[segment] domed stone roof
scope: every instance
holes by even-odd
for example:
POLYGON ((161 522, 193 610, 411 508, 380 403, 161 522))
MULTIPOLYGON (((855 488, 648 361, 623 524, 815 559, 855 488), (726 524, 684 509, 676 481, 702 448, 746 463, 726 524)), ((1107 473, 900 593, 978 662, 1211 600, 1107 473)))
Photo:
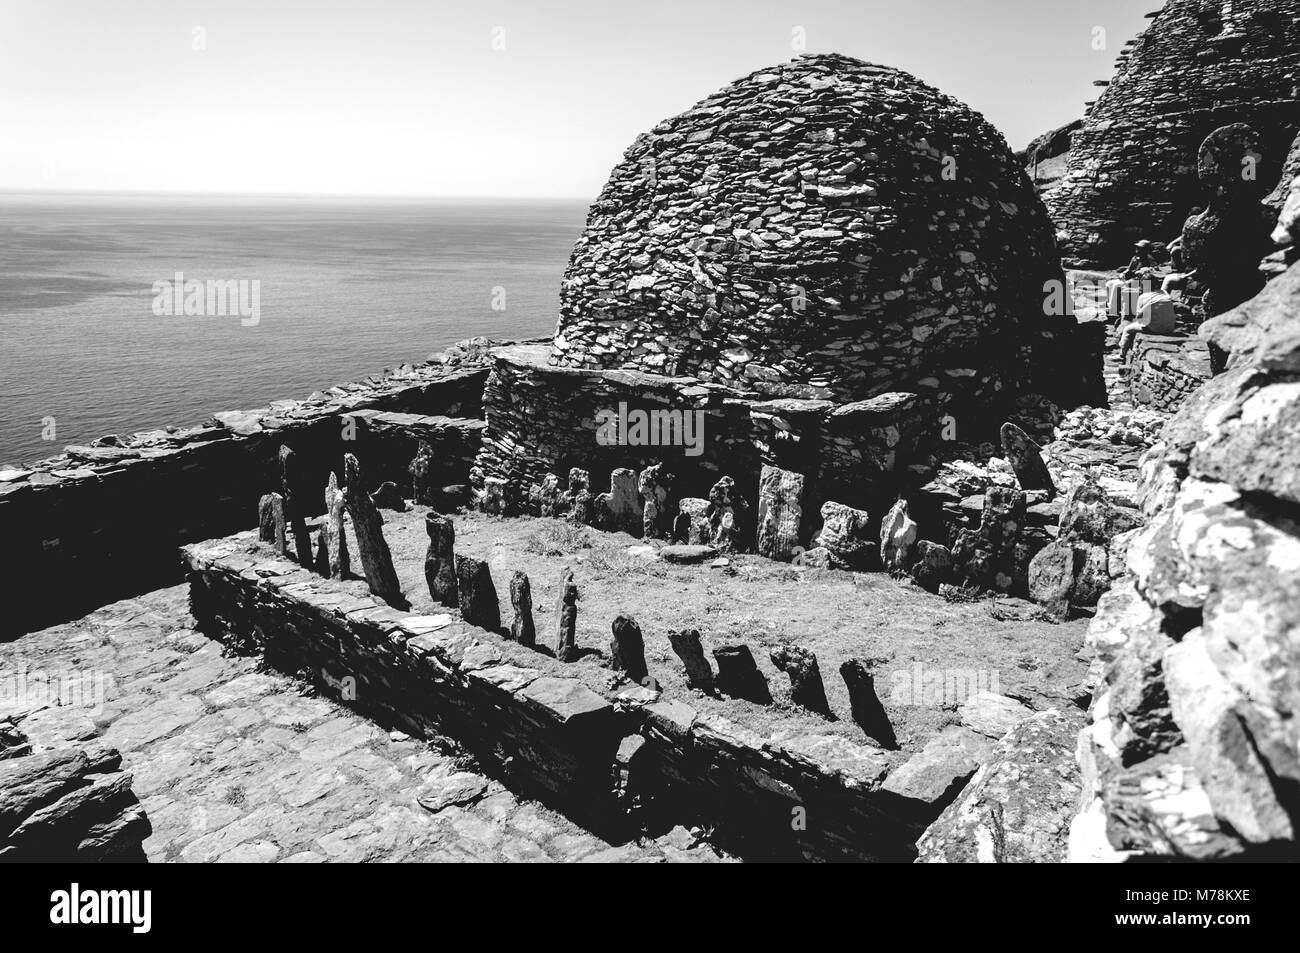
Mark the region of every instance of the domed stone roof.
POLYGON ((1081 267, 1114 265, 1129 260, 1136 239, 1169 241, 1177 237, 1191 209, 1205 206, 1205 195, 1196 173, 1200 143, 1217 128, 1234 123, 1246 123, 1259 133, 1260 165, 1254 172, 1264 181, 1274 182, 1300 125, 1300 0, 1168 0, 1123 56, 1118 68, 1074 135, 1065 176, 1047 200, 1066 262, 1081 267))
POLYGON ((639 137, 626 152, 594 205, 566 272, 551 362, 564 367, 625 368, 731 383, 775 395, 855 399, 897 390, 927 390, 983 398, 1030 389, 1038 371, 1048 393, 1075 322, 1044 316, 1044 282, 1061 278, 1050 222, 1001 134, 969 108, 901 71, 837 55, 815 55, 752 73, 639 137))

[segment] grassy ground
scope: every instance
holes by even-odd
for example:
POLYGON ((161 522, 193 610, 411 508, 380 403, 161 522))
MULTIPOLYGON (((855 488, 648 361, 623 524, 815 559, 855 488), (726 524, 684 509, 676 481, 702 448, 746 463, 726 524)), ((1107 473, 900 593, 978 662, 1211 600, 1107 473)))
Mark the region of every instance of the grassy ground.
MULTIPOLYGON (((503 626, 510 622, 509 579, 516 569, 530 576, 539 648, 555 644, 560 579, 570 567, 580 591, 577 644, 595 653, 564 668, 595 687, 609 689, 611 672, 606 668, 611 622, 619 613, 634 616, 645 635, 647 664, 667 696, 721 715, 762 734, 783 728, 814 728, 862 740, 865 736, 849 718, 849 702, 838 667, 851 656, 880 659, 877 687, 904 751, 915 751, 939 729, 956 721, 956 707, 974 683, 1018 697, 1034 708, 1065 705, 1087 666, 1074 655, 1081 649, 1086 622, 1051 624, 1016 600, 952 602, 883 573, 862 574, 797 568, 752 556, 731 557, 729 567, 677 566, 628 553, 644 541, 548 519, 494 517, 472 513, 455 515, 457 552, 489 561, 500 600, 503 626), (709 697, 686 688, 683 670, 666 637, 670 628, 697 628, 707 651, 728 643, 747 642, 769 684, 776 704, 764 707, 741 700, 709 697), (839 720, 827 722, 790 704, 787 677, 772 665, 767 650, 784 642, 796 643, 817 653, 831 708, 839 720), (940 698, 913 695, 918 662, 923 677, 943 673, 956 680, 940 698)), ((427 542, 421 506, 403 514, 385 511, 385 531, 404 590, 417 612, 445 611, 432 605, 422 571, 427 542)), ((522 649, 515 652, 524 663, 536 654, 522 649)))

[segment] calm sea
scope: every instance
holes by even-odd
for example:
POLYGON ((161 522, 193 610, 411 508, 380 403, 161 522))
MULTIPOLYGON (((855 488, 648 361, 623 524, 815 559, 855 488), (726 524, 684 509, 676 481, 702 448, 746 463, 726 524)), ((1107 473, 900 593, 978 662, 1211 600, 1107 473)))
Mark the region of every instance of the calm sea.
POLYGON ((200 422, 214 411, 253 408, 275 399, 295 397, 428 355, 467 336, 539 336, 554 331, 561 275, 585 219, 586 203, 574 201, 298 200, 163 197, 0 195, 0 464, 29 462, 103 435, 200 422), (237 316, 157 316, 153 283, 172 280, 178 271, 188 280, 259 281, 259 321, 249 326, 237 316))

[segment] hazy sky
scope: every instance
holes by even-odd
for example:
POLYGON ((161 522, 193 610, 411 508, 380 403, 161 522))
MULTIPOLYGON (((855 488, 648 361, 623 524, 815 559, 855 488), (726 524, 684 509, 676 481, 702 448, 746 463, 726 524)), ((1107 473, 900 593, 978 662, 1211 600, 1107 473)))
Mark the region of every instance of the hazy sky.
POLYGON ((593 196, 634 136, 745 73, 792 57, 798 27, 810 52, 838 52, 905 69, 983 112, 1018 149, 1040 132, 1078 117, 1125 41, 1137 33, 1154 0, 642 0, 0 0, 0 188, 498 196, 593 196), (1106 29, 1106 50, 1093 50, 1096 27, 1106 29))

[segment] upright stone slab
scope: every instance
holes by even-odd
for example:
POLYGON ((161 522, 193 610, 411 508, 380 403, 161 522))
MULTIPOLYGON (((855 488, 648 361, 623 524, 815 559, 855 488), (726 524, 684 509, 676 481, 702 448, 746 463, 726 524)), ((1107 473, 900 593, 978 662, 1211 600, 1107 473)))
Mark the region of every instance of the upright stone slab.
POLYGON ((426 441, 422 440, 418 443, 417 452, 408 467, 411 480, 411 497, 418 505, 435 506, 435 497, 439 488, 434 477, 434 460, 432 446, 426 441))
POLYGON ((674 540, 687 545, 706 546, 710 545, 712 537, 712 528, 707 515, 710 501, 700 498, 687 497, 679 500, 677 524, 674 533, 674 540))
POLYGON ((683 663, 686 673, 688 686, 706 692, 712 692, 714 687, 714 677, 712 668, 707 659, 704 652, 699 631, 695 629, 669 630, 668 635, 671 647, 683 663))
POLYGON ((544 476, 541 485, 534 485, 530 493, 530 504, 536 514, 541 517, 551 518, 560 515, 560 502, 562 495, 559 485, 558 477, 554 474, 549 473, 544 476))
POLYGON ((669 539, 673 530, 676 511, 672 494, 673 478, 661 463, 643 469, 639 478, 639 491, 644 500, 643 517, 643 534, 646 538, 669 539))
POLYGON ((616 532, 625 532, 638 537, 643 533, 643 508, 638 490, 637 474, 629 468, 617 468, 611 472, 609 492, 600 494, 596 499, 596 509, 603 529, 616 532))
POLYGON ((314 558, 313 571, 322 576, 328 578, 330 574, 330 557, 328 543, 328 537, 325 525, 322 523, 317 533, 317 539, 314 558))
POLYGON ((588 471, 578 468, 570 468, 569 483, 565 498, 566 511, 564 515, 569 521, 584 525, 591 525, 593 518, 594 498, 590 491, 590 477, 588 471))
POLYGON ((345 497, 339 488, 336 474, 331 471, 325 493, 325 510, 322 527, 322 531, 329 561, 327 575, 334 579, 343 579, 350 572, 350 560, 344 527, 345 497))
POLYGON ((259 540, 273 544, 279 555, 287 555, 287 529, 282 494, 272 492, 262 496, 259 501, 259 540))
POLYGON ((510 586, 510 595, 513 614, 510 630, 512 640, 529 647, 534 647, 536 639, 536 632, 532 612, 532 601, 529 577, 523 571, 515 571, 512 576, 510 586))
POLYGON ((916 545, 916 559, 911 568, 911 576, 918 585, 929 592, 937 593, 941 585, 951 581, 953 573, 952 555, 948 547, 926 540, 919 540, 916 545))
POLYGON ((494 632, 500 628, 501 623, 498 597, 487 561, 456 554, 455 559, 459 605, 462 620, 468 624, 494 632))
POLYGON ((868 736, 874 739, 884 747, 891 749, 898 747, 894 730, 875 690, 874 677, 871 663, 862 659, 849 659, 841 665, 840 671, 849 694, 852 718, 868 736))
POLYGON ((454 523, 450 518, 437 513, 430 512, 426 515, 425 526, 429 541, 425 562, 425 576, 431 597, 437 604, 447 607, 459 607, 459 601, 454 543, 455 539, 454 523))
POLYGON ((302 566, 310 568, 314 564, 310 537, 305 520, 305 513, 296 491, 301 485, 301 475, 295 454, 289 447, 282 445, 279 451, 279 458, 285 519, 291 532, 297 560, 302 566))
POLYGON ((555 647, 555 657, 559 660, 565 662, 575 661, 578 657, 575 640, 578 592, 571 569, 566 569, 562 578, 560 588, 561 592, 557 610, 558 631, 555 647))
POLYGON ((644 684, 649 676, 644 654, 644 640, 641 630, 635 620, 630 616, 620 615, 612 622, 611 666, 613 670, 622 672, 632 681, 638 684, 644 684))
POLYGON ((802 501, 805 485, 805 475, 764 464, 760 476, 758 513, 757 550, 760 556, 782 561, 790 561, 800 543, 800 531, 802 520, 802 501))
POLYGON ((721 646, 712 652, 717 665, 716 688, 724 694, 765 705, 771 704, 772 700, 767 681, 758 668, 748 646, 743 645, 721 646))
POLYGON ((770 651, 769 655, 774 665, 790 678, 792 702, 804 708, 828 718, 833 717, 827 699, 816 655, 802 646, 784 645, 770 651))
POLYGON ((1047 490, 1050 496, 1055 496, 1057 490, 1042 455, 1040 447, 1018 425, 1008 422, 1001 425, 1000 436, 1003 453, 1011 465, 1021 489, 1026 490, 1047 490))
POLYGON ((868 532, 869 515, 867 511, 828 501, 821 508, 823 523, 819 536, 819 545, 826 550, 832 568, 859 570, 867 569, 873 560, 875 545, 868 532))
POLYGON ((388 546, 382 534, 382 518, 365 489, 360 466, 355 456, 349 453, 344 455, 345 475, 344 500, 353 525, 363 570, 371 592, 392 605, 406 607, 388 546))
POLYGON ((918 530, 917 524, 909 517, 907 500, 899 498, 882 521, 880 535, 880 547, 881 559, 885 569, 891 571, 907 571, 914 561, 918 530))
POLYGON ((736 491, 734 478, 723 476, 710 488, 707 515, 711 530, 710 543, 722 553, 748 551, 753 540, 747 535, 750 529, 749 516, 749 506, 741 495, 736 491))

